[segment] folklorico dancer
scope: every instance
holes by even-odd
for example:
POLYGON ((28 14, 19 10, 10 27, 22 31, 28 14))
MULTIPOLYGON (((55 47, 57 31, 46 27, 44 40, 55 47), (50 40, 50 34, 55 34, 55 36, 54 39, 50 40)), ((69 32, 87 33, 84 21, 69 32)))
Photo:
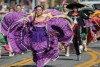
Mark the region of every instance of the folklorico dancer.
MULTIPOLYGON (((14 24, 10 27, 8 32, 7 37, 9 37, 9 41, 11 45, 15 45, 15 47, 12 47, 14 51, 15 52, 26 51, 28 49, 32 51, 33 53, 33 60, 36 64, 37 67, 42 67, 50 61, 50 60, 55 61, 59 55, 58 41, 62 42, 63 41, 69 42, 72 36, 72 32, 71 28, 69 24, 69 21, 65 19, 57 17, 48 18, 43 16, 43 7, 39 5, 35 7, 35 15, 33 16, 29 16, 23 19, 21 19, 18 21, 15 20, 17 19, 14 19, 13 20, 15 24, 14 24), (60 23, 61 22, 63 23, 60 23)), ((19 12, 14 12, 12 13, 11 13, 7 15, 4 17, 5 19, 3 19, 2 23, 7 23, 7 21, 11 20, 13 18, 9 18, 10 17, 14 17, 17 16, 16 18, 18 18, 17 14, 19 12), (10 16, 8 17, 7 17, 8 15, 10 16), (6 19, 8 19, 10 19, 8 20, 6 19)))
MULTIPOLYGON (((100 18, 93 15, 95 14, 93 9, 91 8, 84 8, 83 11, 85 14, 86 15, 89 17, 90 17, 90 18, 86 20, 87 19, 84 19, 85 25, 86 30, 87 28, 88 34, 86 40, 88 42, 84 43, 87 45, 93 40, 95 42, 97 42, 97 37, 100 37, 97 35, 95 35, 99 33, 100 29, 100 18)), ((99 14, 98 13, 98 15, 99 15, 99 14)))
POLYGON ((78 60, 82 59, 81 58, 80 54, 82 49, 83 49, 82 44, 82 40, 81 35, 82 29, 85 25, 83 19, 88 19, 88 17, 84 15, 85 14, 81 11, 78 11, 78 8, 81 8, 85 6, 76 2, 75 2, 73 3, 72 3, 68 5, 67 4, 67 8, 71 9, 74 11, 70 11, 68 14, 69 17, 73 19, 74 23, 73 21, 73 33, 74 31, 73 43, 76 51, 77 59, 78 60))
MULTIPOLYGON (((90 30, 93 31, 91 29, 91 25, 93 25, 91 21, 90 22, 91 18, 89 18, 94 12, 95 11, 91 8, 87 7, 88 8, 83 8, 82 10, 84 13, 89 19, 84 19, 85 25, 85 26, 82 31, 82 37, 84 49, 82 50, 87 51, 87 40, 88 42, 87 37, 91 35, 88 33, 91 33, 90 30)), ((93 32, 93 34, 94 34, 94 33, 93 32)), ((90 39, 91 39, 91 38, 90 37, 90 39)))

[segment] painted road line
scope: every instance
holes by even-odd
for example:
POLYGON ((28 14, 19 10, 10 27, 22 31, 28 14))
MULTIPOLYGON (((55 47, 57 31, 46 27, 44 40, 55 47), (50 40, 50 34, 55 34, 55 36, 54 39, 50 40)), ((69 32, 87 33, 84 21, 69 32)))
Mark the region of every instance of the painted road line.
POLYGON ((6 67, 4 66, 0 66, 1 67, 6 67))
POLYGON ((33 63, 33 61, 29 61, 27 62, 26 62, 22 64, 18 65, 22 67, 29 64, 33 63))
MULTIPOLYGON (((25 59, 19 62, 12 64, 8 66, 5 67, 17 66, 19 65, 22 66, 29 64, 31 64, 33 62, 32 59, 33 58, 28 58, 30 59, 25 59)), ((81 67, 95 61, 97 58, 97 57, 94 53, 90 52, 86 52, 93 58, 88 61, 82 64, 75 66, 76 67, 81 67)), ((91 51, 90 48, 89 51, 91 51)))
POLYGON ((89 63, 93 62, 97 60, 97 56, 94 52, 93 54, 90 49, 87 50, 91 52, 87 52, 92 58, 88 61, 79 65, 74 66, 77 67, 84 67, 84 65, 91 64, 89 63))
POLYGON ((90 67, 99 63, 100 63, 100 60, 97 61, 85 66, 86 67, 90 67))
MULTIPOLYGON (((98 58, 97 57, 94 53, 88 52, 87 53, 93 58, 91 60, 84 64, 85 65, 94 61, 98 58)), ((22 66, 29 64, 30 64, 34 61, 29 61, 31 62, 28 62, 24 64, 19 64, 22 66)), ((82 67, 80 66, 74 66, 77 67, 82 67)), ((82 64, 82 66, 83 66, 83 65, 82 64)))
POLYGON ((25 59, 19 62, 6 66, 6 67, 17 66, 23 64, 28 64, 26 63, 32 61, 32 58, 28 58, 26 59, 25 59))
MULTIPOLYGON (((89 67, 97 64, 100 63, 100 59, 97 60, 97 61, 87 65, 84 67, 89 67)), ((100 52, 90 49, 92 51, 99 56, 100 56, 100 52)))

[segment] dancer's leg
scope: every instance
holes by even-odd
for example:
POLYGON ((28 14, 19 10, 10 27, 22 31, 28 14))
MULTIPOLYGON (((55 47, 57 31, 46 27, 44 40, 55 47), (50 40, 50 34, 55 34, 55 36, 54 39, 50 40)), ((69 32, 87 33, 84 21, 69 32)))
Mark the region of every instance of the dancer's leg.
POLYGON ((68 45, 69 46, 65 46, 65 56, 69 56, 69 54, 70 46, 68 45))

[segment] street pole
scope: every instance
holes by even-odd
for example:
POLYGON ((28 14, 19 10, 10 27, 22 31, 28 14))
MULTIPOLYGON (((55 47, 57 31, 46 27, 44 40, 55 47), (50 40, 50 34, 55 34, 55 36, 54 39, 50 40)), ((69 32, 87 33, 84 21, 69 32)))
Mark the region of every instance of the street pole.
POLYGON ((40 5, 40 0, 32 0, 32 11, 36 5, 40 5))
POLYGON ((45 6, 44 6, 46 10, 48 7, 48 1, 46 0, 45 2, 45 6))
POLYGON ((33 11, 36 4, 36 0, 32 0, 32 9, 33 11))
POLYGON ((40 3, 41 5, 40 0, 36 0, 36 5, 40 5, 40 3))
POLYGON ((17 4, 19 4, 19 0, 16 0, 17 4))
POLYGON ((51 7, 54 7, 55 5, 55 0, 51 0, 51 7))

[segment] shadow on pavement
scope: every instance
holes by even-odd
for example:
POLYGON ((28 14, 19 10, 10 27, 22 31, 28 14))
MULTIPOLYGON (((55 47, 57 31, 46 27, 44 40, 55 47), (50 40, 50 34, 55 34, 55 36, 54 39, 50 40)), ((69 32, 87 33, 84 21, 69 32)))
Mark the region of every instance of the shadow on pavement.
POLYGON ((73 60, 75 59, 65 58, 67 59, 63 58, 59 58, 56 60, 73 60))
POLYGON ((3 53, 2 56, 8 56, 10 55, 6 52, 7 53, 3 53))
POLYGON ((93 49, 99 49, 100 51, 100 47, 90 47, 93 49))
POLYGON ((4 57, 0 58, 1 59, 2 59, 6 60, 12 58, 10 57, 4 57))
POLYGON ((22 66, 25 67, 36 67, 36 65, 24 65, 26 66, 22 66))
MULTIPOLYGON (((25 67, 36 67, 36 65, 25 65, 27 66, 22 66, 25 67)), ((56 66, 48 65, 43 66, 46 67, 54 67, 56 66)))
POLYGON ((64 54, 62 55, 58 55, 61 56, 66 56, 64 54))

